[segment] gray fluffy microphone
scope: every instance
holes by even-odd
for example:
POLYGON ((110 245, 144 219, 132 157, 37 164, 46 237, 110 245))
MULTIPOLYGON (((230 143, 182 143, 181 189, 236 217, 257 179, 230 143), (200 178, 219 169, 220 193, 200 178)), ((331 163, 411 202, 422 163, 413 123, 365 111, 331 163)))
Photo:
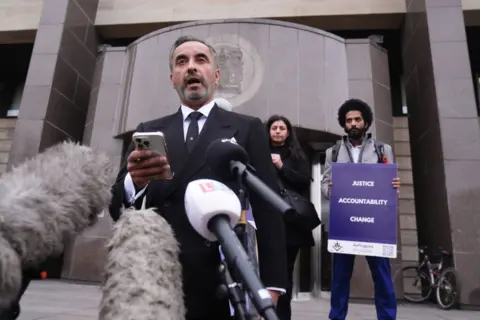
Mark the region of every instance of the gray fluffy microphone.
POLYGON ((107 245, 108 252, 103 289, 103 295, 100 307, 99 320, 180 320, 185 319, 185 311, 182 284, 182 269, 179 260, 179 245, 170 226, 167 221, 152 209, 142 210, 135 210, 129 209, 124 211, 114 226, 113 233, 107 245))
POLYGON ((0 310, 7 308, 16 298, 21 287, 21 270, 28 268, 34 268, 51 256, 60 255, 64 249, 65 236, 72 236, 95 223, 98 215, 111 201, 111 188, 115 180, 112 163, 106 155, 99 153, 88 147, 71 142, 64 142, 49 148, 43 152, 19 165, 0 177, 0 310))

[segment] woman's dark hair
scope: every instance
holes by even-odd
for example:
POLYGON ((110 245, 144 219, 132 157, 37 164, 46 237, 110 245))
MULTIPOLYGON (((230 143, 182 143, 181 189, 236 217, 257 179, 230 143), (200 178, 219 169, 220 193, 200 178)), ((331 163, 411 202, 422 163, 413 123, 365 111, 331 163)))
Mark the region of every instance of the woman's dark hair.
POLYGON ((338 111, 338 122, 342 128, 345 128, 346 118, 346 114, 351 111, 357 111, 361 112, 363 120, 368 126, 369 128, 372 123, 373 119, 373 113, 371 109, 367 103, 359 99, 349 99, 343 103, 340 107, 338 111))
POLYGON ((277 121, 283 121, 287 127, 288 135, 286 139, 284 144, 287 148, 287 156, 293 157, 298 159, 300 158, 307 159, 297 139, 295 132, 292 127, 291 123, 286 117, 279 115, 272 115, 268 120, 266 124, 266 128, 269 139, 270 145, 271 145, 270 129, 273 123, 277 121))

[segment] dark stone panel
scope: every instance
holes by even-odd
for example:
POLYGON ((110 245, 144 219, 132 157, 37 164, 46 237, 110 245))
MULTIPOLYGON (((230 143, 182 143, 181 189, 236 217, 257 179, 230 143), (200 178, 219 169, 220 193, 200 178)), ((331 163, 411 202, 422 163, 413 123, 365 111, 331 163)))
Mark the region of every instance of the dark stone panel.
POLYGON ((76 106, 57 90, 54 88, 51 92, 50 101, 46 116, 46 120, 58 128, 58 129, 67 133, 77 141, 81 141, 86 117, 86 112, 80 109, 76 106))
POLYGON ((98 5, 98 0, 74 0, 71 2, 76 2, 76 3, 82 10, 84 12, 90 23, 88 24, 94 24, 96 17, 98 5))
POLYGON ((80 109, 86 112, 89 105, 90 96, 91 88, 90 84, 81 77, 78 77, 78 81, 77 83, 76 90, 73 101, 76 106, 80 109))
POLYGON ((53 82, 53 88, 60 92, 64 96, 71 101, 73 102, 77 86, 78 78, 78 74, 62 57, 58 57, 57 59, 54 77, 53 82))
POLYGON ((69 1, 69 3, 66 15, 66 19, 65 28, 70 31, 79 39, 81 43, 84 43, 86 38, 88 26, 92 23, 90 23, 89 19, 77 3, 76 1, 69 1))
POLYGON ((51 147, 51 146, 66 140, 74 138, 64 131, 61 130, 47 121, 45 120, 43 130, 41 135, 41 139, 39 147, 39 152, 43 152, 47 148, 51 147))
POLYGON ((414 180, 419 244, 435 248, 439 246, 453 250, 455 266, 462 284, 461 304, 480 305, 478 281, 471 281, 478 278, 478 271, 471 266, 477 264, 480 258, 477 241, 473 241, 480 228, 480 221, 476 219, 480 186, 476 168, 480 163, 479 143, 480 127, 477 114, 467 47, 461 0, 407 0, 408 10, 404 27, 403 48, 404 75, 407 80, 406 87, 407 101, 410 114, 409 118, 413 175, 414 180))
POLYGON ((84 43, 84 44, 86 48, 93 56, 97 56, 98 52, 98 45, 100 42, 100 37, 96 28, 95 25, 90 24, 87 29, 86 33, 86 37, 84 43))
POLYGON ((69 30, 65 28, 63 35, 62 41, 59 53, 60 56, 67 62, 87 81, 91 83, 93 76, 96 60, 96 58, 74 34, 69 30))
POLYGON ((93 129, 93 122, 96 116, 96 108, 98 103, 99 95, 99 89, 102 71, 103 71, 103 64, 104 60, 103 55, 98 59, 94 78, 91 89, 90 94, 88 109, 85 124, 85 128, 83 142, 89 144, 90 142, 91 132, 93 129), (85 137, 88 133, 88 139, 85 137))

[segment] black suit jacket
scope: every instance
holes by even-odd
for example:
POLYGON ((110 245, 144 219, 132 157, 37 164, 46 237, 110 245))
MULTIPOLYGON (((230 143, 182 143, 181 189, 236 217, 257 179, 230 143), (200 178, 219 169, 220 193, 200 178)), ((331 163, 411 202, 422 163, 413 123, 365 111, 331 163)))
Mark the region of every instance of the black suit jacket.
MULTIPOLYGON (((217 272, 220 260, 218 244, 210 243, 201 237, 191 226, 186 215, 184 205, 184 196, 187 183, 200 178, 217 179, 205 165, 205 150, 214 139, 235 137, 238 144, 245 148, 249 155, 251 165, 257 169, 257 175, 270 187, 279 193, 275 171, 272 166, 267 136, 260 119, 227 111, 214 106, 209 115, 192 152, 188 155, 184 144, 183 121, 181 110, 174 114, 155 120, 143 123, 138 126, 137 131, 163 131, 167 142, 168 155, 172 170, 175 174, 173 180, 155 180, 151 181, 146 192, 146 206, 159 208, 158 212, 171 224, 181 247, 180 259, 183 267, 183 283, 188 317, 204 317, 213 318, 217 316, 215 312, 220 312, 220 305, 228 306, 227 302, 222 304, 217 300, 215 292, 220 284, 217 272)), ((285 241, 283 220, 281 214, 255 194, 251 192, 250 200, 254 217, 257 227, 258 248, 261 280, 266 287, 287 288, 285 241)), ((117 220, 121 213, 121 208, 124 204, 124 179, 127 171, 125 162, 118 175, 117 182, 113 189, 114 194, 110 210, 113 220, 117 220)), ((135 206, 140 208, 142 197, 136 201, 135 206)), ((127 157, 134 148, 132 144, 127 152, 127 157)))
MULTIPOLYGON (((283 165, 281 169, 277 170, 278 175, 281 182, 286 189, 294 191, 308 199, 310 197, 309 193, 311 181, 311 165, 307 159, 281 154, 283 165)), ((314 246, 314 241, 312 233, 296 226, 296 225, 290 222, 285 222, 286 240, 288 246, 314 246)))

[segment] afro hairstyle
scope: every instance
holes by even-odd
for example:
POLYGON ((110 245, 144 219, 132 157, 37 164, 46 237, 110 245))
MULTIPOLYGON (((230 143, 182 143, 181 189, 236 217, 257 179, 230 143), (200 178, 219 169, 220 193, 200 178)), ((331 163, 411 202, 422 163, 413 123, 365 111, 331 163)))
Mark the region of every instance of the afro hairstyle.
POLYGON ((342 128, 345 128, 346 118, 346 114, 351 111, 360 111, 363 119, 369 128, 372 123, 373 119, 373 113, 369 105, 365 102, 359 99, 349 99, 343 103, 340 107, 338 111, 338 122, 342 128))

